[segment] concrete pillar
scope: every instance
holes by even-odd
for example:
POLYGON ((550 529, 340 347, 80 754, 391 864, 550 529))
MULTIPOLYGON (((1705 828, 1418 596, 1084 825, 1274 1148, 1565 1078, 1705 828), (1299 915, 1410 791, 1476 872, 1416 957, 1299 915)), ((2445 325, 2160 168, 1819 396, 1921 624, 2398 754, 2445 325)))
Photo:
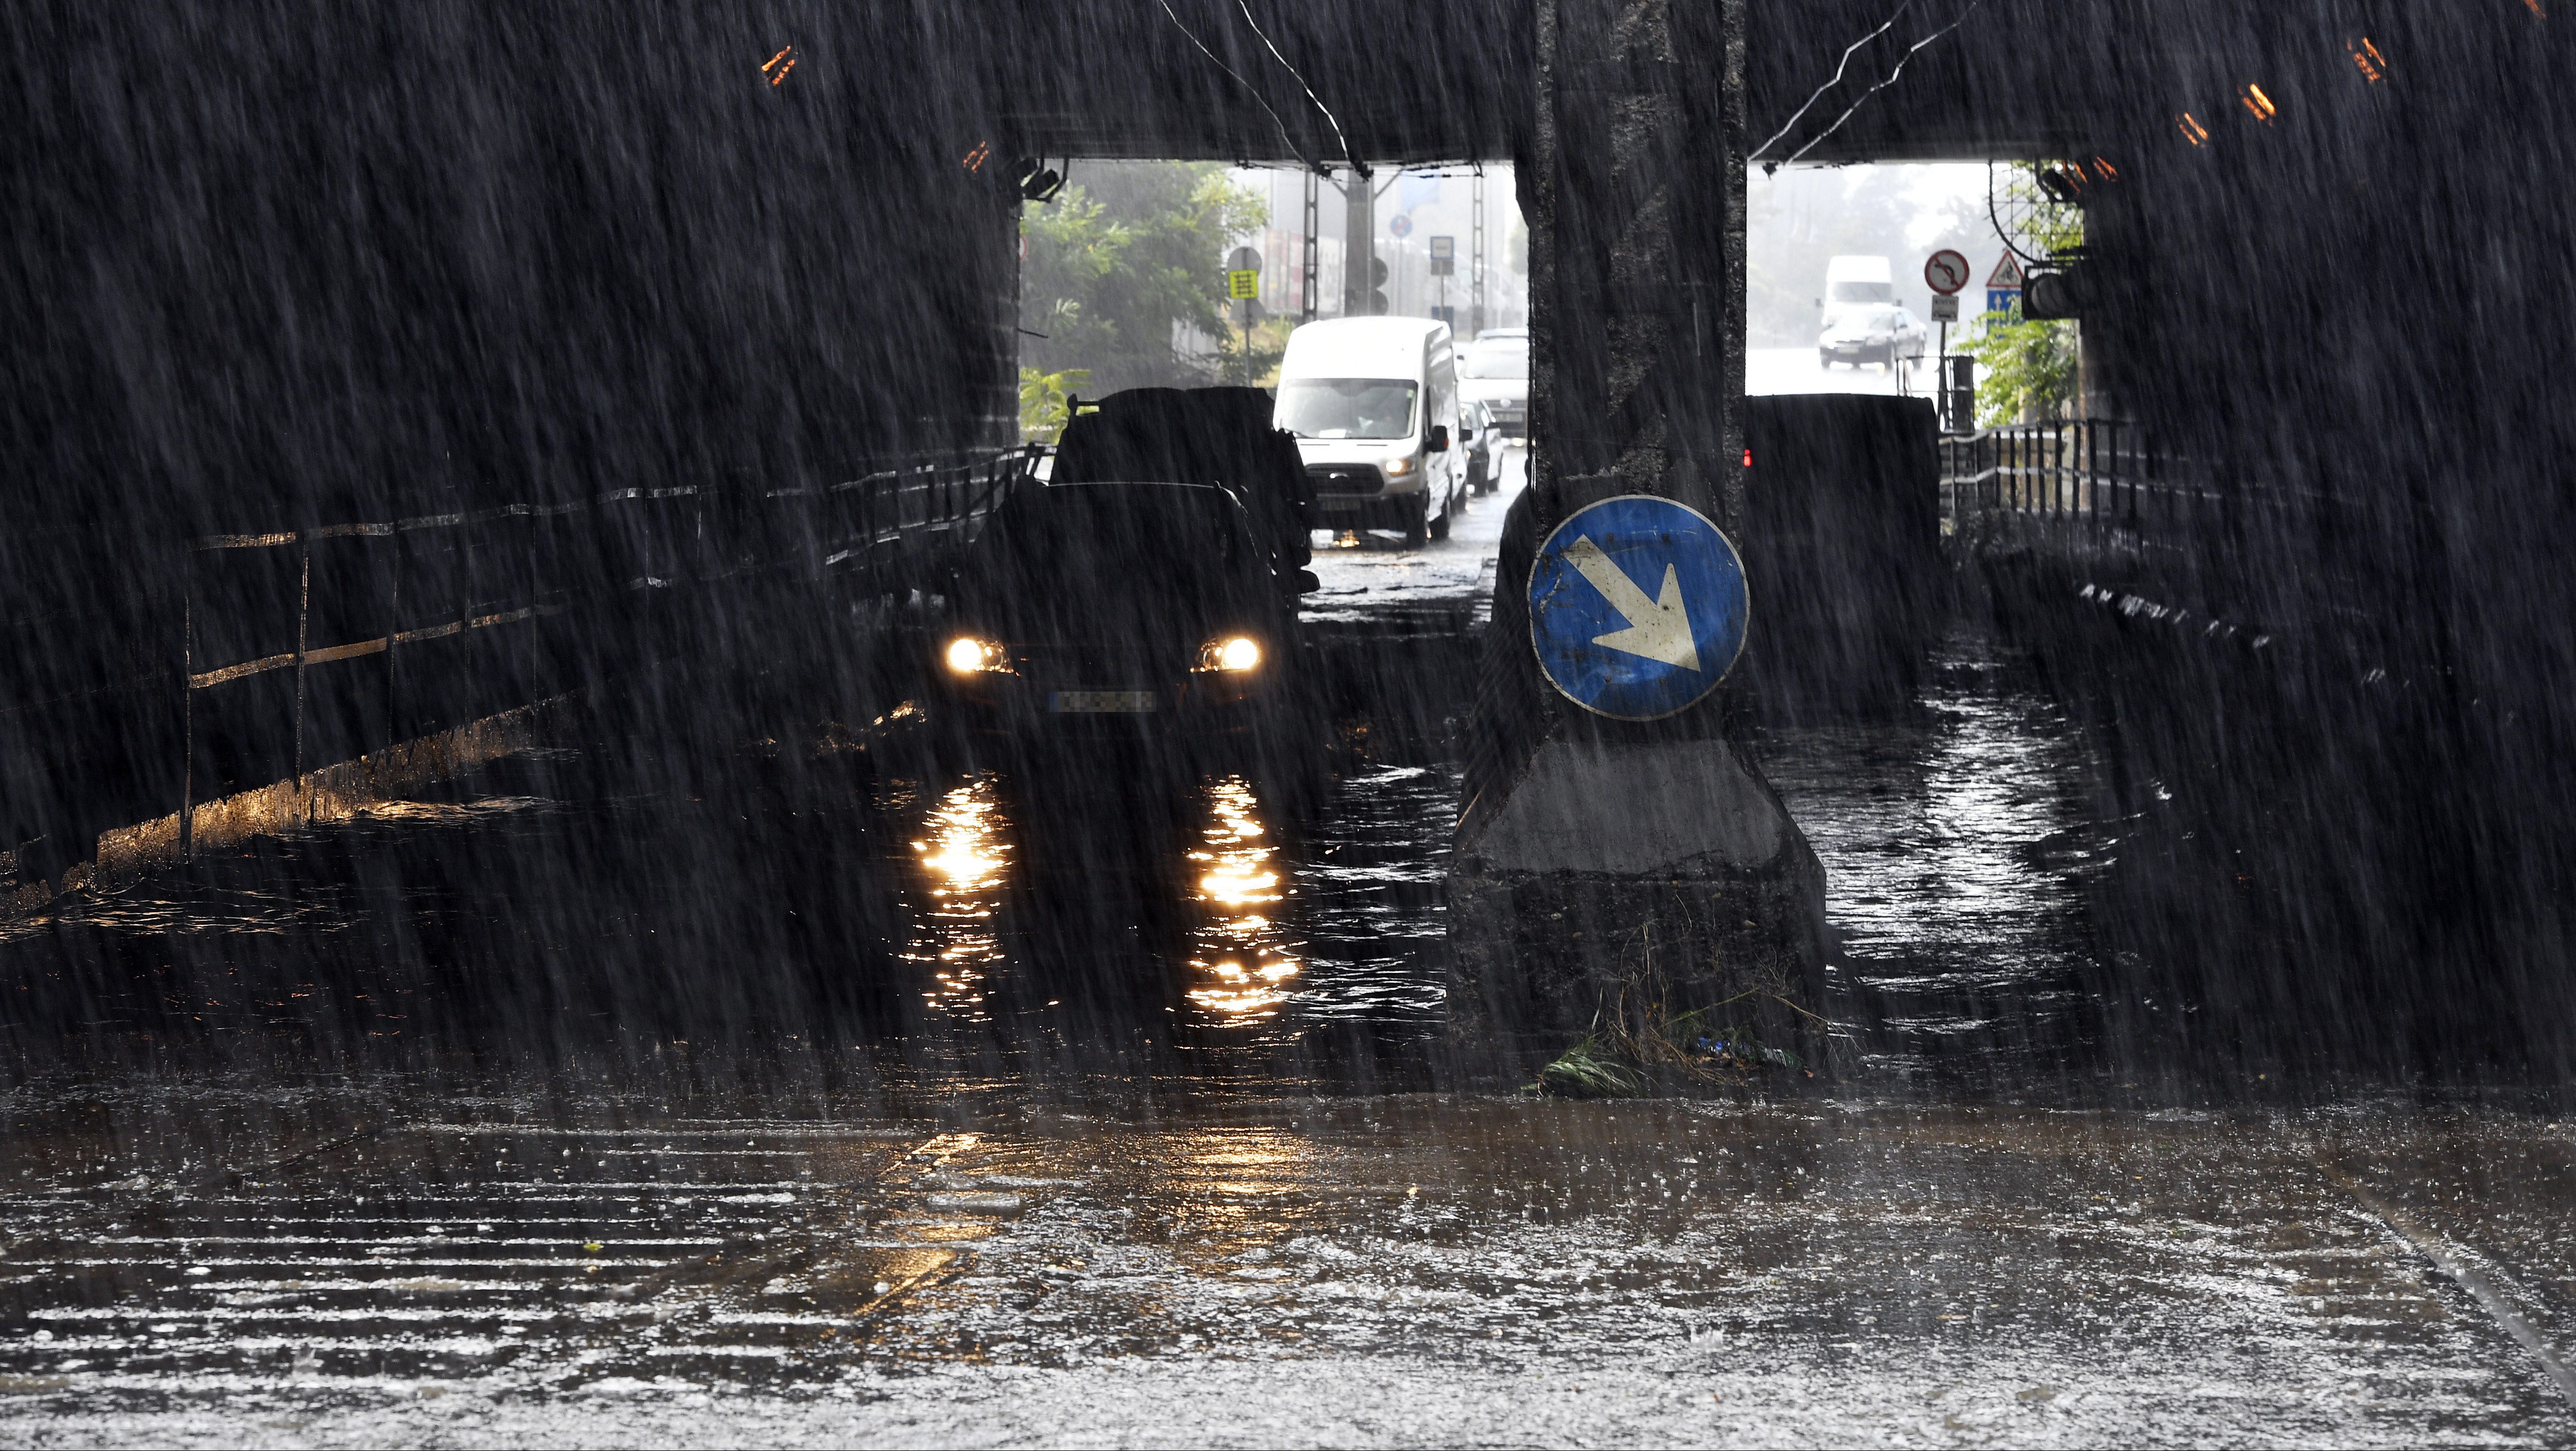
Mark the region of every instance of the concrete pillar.
MULTIPOLYGON (((1462 1037, 1516 1039, 1541 1052, 1564 1047, 1594 1019, 1656 1003, 1673 1012, 1735 1000, 1725 1012, 1781 1044, 1808 1039, 1797 1007, 1818 1008, 1823 942, 1823 874, 1806 840, 1737 740, 1743 712, 1732 684, 1667 720, 1630 724, 1591 714, 1558 695, 1541 676, 1531 644, 1526 588, 1537 545, 1571 511, 1616 494, 1657 494, 1692 505, 1740 541, 1743 522, 1743 0, 1702 7, 1657 0, 1540 0, 1536 154, 1518 158, 1517 177, 1530 234, 1534 481, 1508 516, 1470 743, 1465 802, 1450 883, 1453 1024, 1462 1037)), ((1752 580, 1753 649, 1759 647, 1763 581, 1752 580)))

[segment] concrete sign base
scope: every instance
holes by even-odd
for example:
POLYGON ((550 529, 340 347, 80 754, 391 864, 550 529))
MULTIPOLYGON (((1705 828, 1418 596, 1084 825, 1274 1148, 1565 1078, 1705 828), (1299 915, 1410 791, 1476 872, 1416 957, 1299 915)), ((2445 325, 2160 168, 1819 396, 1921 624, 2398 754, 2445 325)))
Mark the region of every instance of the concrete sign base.
POLYGON ((1674 1013, 1731 1002, 1727 1020, 1752 1024, 1765 1043, 1793 1045, 1810 1066, 1827 1062, 1817 1020, 1798 1010, 1821 1007, 1825 934, 1824 871, 1773 789, 1722 739, 1611 743, 1559 739, 1540 745, 1505 804, 1462 837, 1447 885, 1453 962, 1449 1004, 1453 1038, 1505 1048, 1524 1035, 1533 1051, 1553 1055, 1622 1005, 1674 1013))

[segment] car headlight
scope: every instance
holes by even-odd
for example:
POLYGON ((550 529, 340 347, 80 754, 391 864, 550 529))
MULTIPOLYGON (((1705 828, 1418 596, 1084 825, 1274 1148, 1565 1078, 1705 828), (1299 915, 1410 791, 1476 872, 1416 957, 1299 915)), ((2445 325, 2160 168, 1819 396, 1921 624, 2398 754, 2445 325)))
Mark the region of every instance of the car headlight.
POLYGON ((1007 655, 998 644, 973 636, 959 636, 951 642, 944 653, 944 660, 950 670, 961 675, 989 672, 1006 672, 1011 667, 1007 655))
POLYGON ((1259 642, 1247 636, 1237 635, 1210 640, 1202 646, 1197 668, 1202 671, 1249 672, 1258 668, 1262 662, 1263 652, 1259 642))
POLYGON ((1413 466, 1412 461, 1407 458, 1386 459, 1382 465, 1383 471, 1391 477, 1404 475, 1410 472, 1413 466))

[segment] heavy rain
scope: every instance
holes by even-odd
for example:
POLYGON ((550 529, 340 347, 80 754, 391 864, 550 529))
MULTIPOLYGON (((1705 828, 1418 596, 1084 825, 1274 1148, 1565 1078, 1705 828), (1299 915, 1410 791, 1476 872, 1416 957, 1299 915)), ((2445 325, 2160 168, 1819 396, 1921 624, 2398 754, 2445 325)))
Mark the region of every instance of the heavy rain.
POLYGON ((2576 1443, 2576 639, 2568 156, 2572 17, 2556 1, 1456 0, 528 7, 109 0, 11 11, 0 360, 0 1429, 22 1445, 2576 1443))

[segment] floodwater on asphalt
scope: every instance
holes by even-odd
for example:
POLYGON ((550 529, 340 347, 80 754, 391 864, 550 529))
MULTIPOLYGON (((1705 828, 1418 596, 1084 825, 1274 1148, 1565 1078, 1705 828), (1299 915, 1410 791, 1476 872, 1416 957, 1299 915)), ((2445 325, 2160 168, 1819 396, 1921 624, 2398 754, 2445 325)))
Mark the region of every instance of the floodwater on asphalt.
POLYGON ((1488 1097, 1287 1098, 1152 1122, 1022 1109, 955 1122, 879 1115, 701 1118, 626 1096, 416 1097, 381 1079, 350 1091, 113 1091, 78 1103, 21 1093, 9 1107, 0 1416, 27 1443, 520 1444, 1464 1443, 2565 1442, 2576 1429, 2541 1343, 2565 1343, 2565 1183, 2576 1155, 2558 1126, 2447 1118, 2057 1112, 1965 1105, 1570 1103, 1488 1097))
MULTIPOLYGON (((907 1101, 923 1093, 1123 1094, 1139 1082, 1193 1095, 1431 1087, 1437 1074, 1446 971, 1441 892, 1458 781, 1450 761, 1352 752, 1295 780, 1244 770, 1151 771, 1112 755, 1070 755, 1037 769, 966 765, 883 771, 844 755, 739 750, 722 778, 634 793, 601 748, 565 745, 495 761, 432 799, 395 802, 205 858, 185 880, 151 879, 69 898, 0 930, 0 956, 22 1008, 6 1026, 22 1070, 241 1064, 496 1075, 581 1069, 648 1080, 742 1057, 756 1079, 907 1101)), ((1945 641, 1920 708, 1897 720, 1770 732, 1758 751, 1827 866, 1837 941, 1830 1012, 1850 1033, 1843 1078, 1874 1093, 1955 1086, 2055 1098, 2093 1081, 2082 881, 2102 851, 2082 816, 2081 747, 2067 723, 1993 642, 1967 631, 1945 641)))
MULTIPOLYGON (((578 731, 412 799, 207 856, 189 873, 82 892, 0 929, 9 1086, 0 1108, 0 1421, 17 1442, 956 1444, 2245 1441, 2369 1444, 2576 1440, 2562 1347, 2576 1342, 2571 1134, 2547 1113, 2363 1095, 2287 1109, 2137 1078, 2087 928, 2088 891, 2121 844, 2089 811, 2083 738, 2012 652, 1967 626, 1942 639, 1921 700, 1891 719, 1767 731, 1755 747, 1828 869, 1839 1074, 1718 1102, 1578 1103, 1536 1098, 1444 1044, 1441 888, 1458 778, 1441 750, 1347 721, 1329 761, 1156 772, 1109 754, 1056 758, 1044 772, 908 749, 900 720, 643 761, 578 731)), ((1424 567, 1357 552, 1334 565, 1340 609, 1382 585, 1418 604, 1424 567)))

